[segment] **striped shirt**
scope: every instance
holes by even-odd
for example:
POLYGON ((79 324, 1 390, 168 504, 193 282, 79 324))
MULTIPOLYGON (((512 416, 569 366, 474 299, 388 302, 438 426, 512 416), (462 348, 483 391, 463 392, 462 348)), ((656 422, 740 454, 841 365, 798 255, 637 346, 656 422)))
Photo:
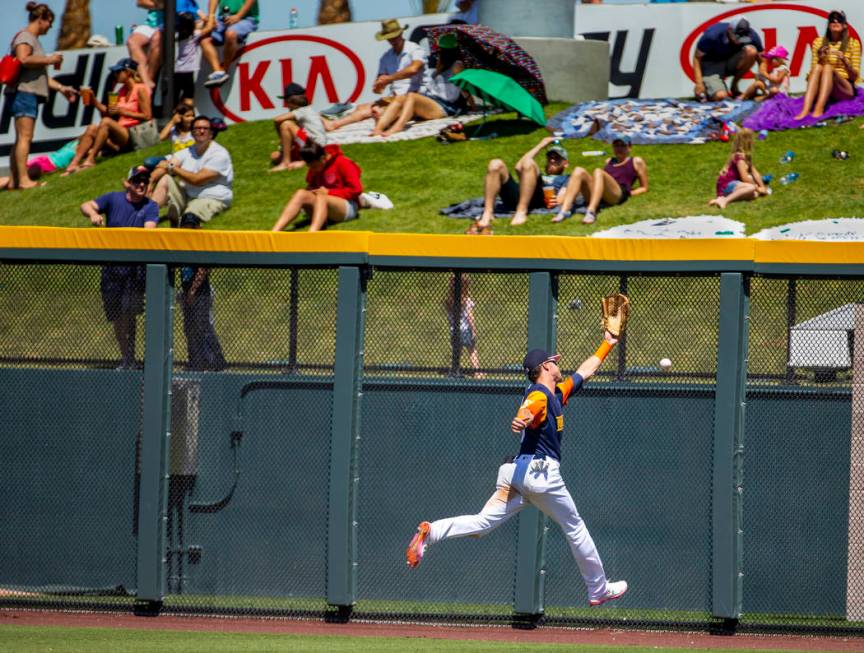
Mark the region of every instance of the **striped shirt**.
MULTIPOLYGON (((829 52, 828 55, 828 61, 840 77, 844 79, 849 79, 848 71, 839 55, 842 41, 828 41, 829 52)), ((845 53, 857 75, 860 76, 861 58, 861 43, 856 39, 849 36, 846 54, 845 53)), ((819 37, 813 41, 812 48, 812 55, 811 72, 819 62, 819 50, 822 46, 824 42, 824 37, 819 37)))

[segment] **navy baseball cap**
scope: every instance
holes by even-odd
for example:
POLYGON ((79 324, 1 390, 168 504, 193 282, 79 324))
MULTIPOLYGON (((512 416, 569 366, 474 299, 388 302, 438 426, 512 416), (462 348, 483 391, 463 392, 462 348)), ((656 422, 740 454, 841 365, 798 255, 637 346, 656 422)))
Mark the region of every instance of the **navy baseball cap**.
POLYGON ((532 370, 544 362, 549 361, 553 361, 557 363, 561 358, 560 354, 551 354, 542 349, 531 349, 526 355, 523 361, 523 367, 526 374, 530 374, 532 370))
POLYGON ((130 168, 127 174, 126 180, 131 181, 139 178, 143 178, 149 181, 151 174, 151 170, 143 165, 137 165, 130 168))
POLYGON ((138 67, 138 63, 131 58, 127 57, 121 59, 109 68, 109 72, 116 73, 127 70, 137 71, 138 67))
POLYGON ((306 90, 302 85, 292 82, 284 87, 284 94, 280 96, 276 96, 280 99, 284 99, 288 97, 299 95, 306 95, 306 90))

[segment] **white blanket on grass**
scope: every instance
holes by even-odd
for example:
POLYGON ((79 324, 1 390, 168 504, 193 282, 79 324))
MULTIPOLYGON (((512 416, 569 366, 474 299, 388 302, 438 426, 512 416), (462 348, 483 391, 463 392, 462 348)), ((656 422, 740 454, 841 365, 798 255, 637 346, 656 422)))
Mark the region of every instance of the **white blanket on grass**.
POLYGON ((441 129, 455 122, 460 122, 465 124, 479 120, 483 117, 483 113, 472 113, 454 117, 447 117, 434 120, 413 122, 408 124, 404 130, 387 138, 369 135, 374 128, 374 120, 371 118, 345 126, 335 131, 328 133, 328 143, 336 143, 341 145, 359 143, 382 143, 404 141, 436 136, 441 129))

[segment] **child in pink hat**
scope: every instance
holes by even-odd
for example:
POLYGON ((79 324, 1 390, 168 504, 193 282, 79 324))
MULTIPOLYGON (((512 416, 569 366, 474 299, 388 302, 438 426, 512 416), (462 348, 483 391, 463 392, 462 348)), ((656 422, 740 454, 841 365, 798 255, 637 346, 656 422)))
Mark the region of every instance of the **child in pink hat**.
POLYGON ((787 64, 789 54, 787 49, 781 45, 776 45, 760 54, 759 59, 759 66, 755 82, 748 87, 739 99, 750 100, 754 99, 759 103, 781 92, 788 94, 790 83, 790 71, 787 64))

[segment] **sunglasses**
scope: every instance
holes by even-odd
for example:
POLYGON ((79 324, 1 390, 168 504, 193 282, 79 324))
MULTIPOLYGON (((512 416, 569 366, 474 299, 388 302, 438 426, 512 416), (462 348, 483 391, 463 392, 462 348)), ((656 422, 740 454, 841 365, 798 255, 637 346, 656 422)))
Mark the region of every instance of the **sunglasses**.
POLYGON ((210 132, 212 128, 208 127, 193 127, 192 130, 194 132, 203 133, 210 132))

